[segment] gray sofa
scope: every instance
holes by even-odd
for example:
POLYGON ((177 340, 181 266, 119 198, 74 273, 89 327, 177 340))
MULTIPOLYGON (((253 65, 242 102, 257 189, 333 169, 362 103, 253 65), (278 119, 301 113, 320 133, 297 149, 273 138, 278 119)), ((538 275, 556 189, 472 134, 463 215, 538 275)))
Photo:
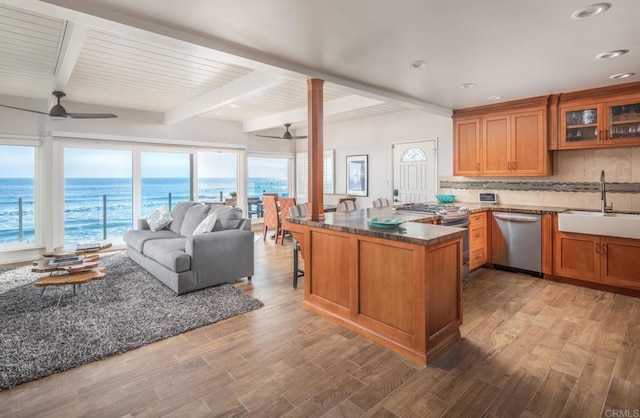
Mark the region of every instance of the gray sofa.
POLYGON ((249 219, 243 218, 240 208, 221 206, 210 206, 195 202, 184 201, 177 203, 171 212, 173 220, 169 226, 162 230, 151 231, 145 218, 138 220, 137 229, 125 231, 124 237, 127 247, 127 255, 133 260, 178 294, 184 293, 223 283, 234 282, 246 276, 250 280, 254 272, 254 237, 249 219), (212 232, 192 236, 193 231, 208 214, 216 212, 217 219, 212 232))

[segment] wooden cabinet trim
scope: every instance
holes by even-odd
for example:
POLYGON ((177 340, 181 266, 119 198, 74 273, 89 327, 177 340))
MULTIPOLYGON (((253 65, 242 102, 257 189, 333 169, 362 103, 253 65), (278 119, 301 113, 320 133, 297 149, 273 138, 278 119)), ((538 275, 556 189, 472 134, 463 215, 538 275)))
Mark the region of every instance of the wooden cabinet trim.
POLYGON ((453 112, 454 118, 462 117, 481 116, 488 116, 492 114, 509 113, 516 111, 520 112, 521 111, 537 109, 545 109, 549 102, 551 96, 546 95, 544 96, 540 96, 494 104, 458 109, 454 109, 453 112))

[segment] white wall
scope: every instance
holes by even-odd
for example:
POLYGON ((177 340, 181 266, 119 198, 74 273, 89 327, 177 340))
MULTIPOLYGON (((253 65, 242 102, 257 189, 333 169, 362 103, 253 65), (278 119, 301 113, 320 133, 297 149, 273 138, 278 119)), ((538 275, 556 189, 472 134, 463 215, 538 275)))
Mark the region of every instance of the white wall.
MULTIPOLYGON (((434 115, 419 111, 410 110, 391 114, 325 125, 323 138, 325 149, 335 149, 336 181, 336 195, 325 195, 325 204, 335 204, 339 197, 346 195, 346 155, 368 154, 369 192, 367 197, 358 197, 361 207, 370 207, 374 199, 382 197, 392 198, 392 144, 397 143, 433 139, 438 138, 438 175, 452 175, 453 145, 453 127, 451 118, 434 115)), ((298 140, 297 151, 307 151, 307 140, 298 140)))

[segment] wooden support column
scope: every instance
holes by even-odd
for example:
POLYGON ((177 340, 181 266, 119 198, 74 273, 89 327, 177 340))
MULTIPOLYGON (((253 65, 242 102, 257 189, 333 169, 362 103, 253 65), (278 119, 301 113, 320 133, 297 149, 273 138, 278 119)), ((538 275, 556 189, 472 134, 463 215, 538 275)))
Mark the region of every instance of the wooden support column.
POLYGON ((323 179, 324 175, 323 162, 323 88, 324 80, 318 79, 311 79, 307 81, 308 89, 308 211, 306 219, 312 221, 324 221, 323 186, 323 179))

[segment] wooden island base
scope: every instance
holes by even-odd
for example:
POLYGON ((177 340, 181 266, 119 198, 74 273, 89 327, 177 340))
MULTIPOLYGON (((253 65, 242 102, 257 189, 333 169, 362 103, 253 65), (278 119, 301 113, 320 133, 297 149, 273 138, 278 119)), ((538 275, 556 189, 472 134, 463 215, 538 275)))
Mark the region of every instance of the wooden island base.
MULTIPOLYGON (((301 244, 305 267, 304 308, 313 312, 422 364, 428 364, 460 338, 459 328, 462 323, 462 247, 461 234, 443 235, 427 240, 405 240, 387 239, 383 233, 369 236, 300 224, 290 224, 293 235, 301 244)), ((407 227, 408 235, 426 232, 427 237, 433 230, 427 228, 447 228, 431 225, 413 223, 407 227)))

